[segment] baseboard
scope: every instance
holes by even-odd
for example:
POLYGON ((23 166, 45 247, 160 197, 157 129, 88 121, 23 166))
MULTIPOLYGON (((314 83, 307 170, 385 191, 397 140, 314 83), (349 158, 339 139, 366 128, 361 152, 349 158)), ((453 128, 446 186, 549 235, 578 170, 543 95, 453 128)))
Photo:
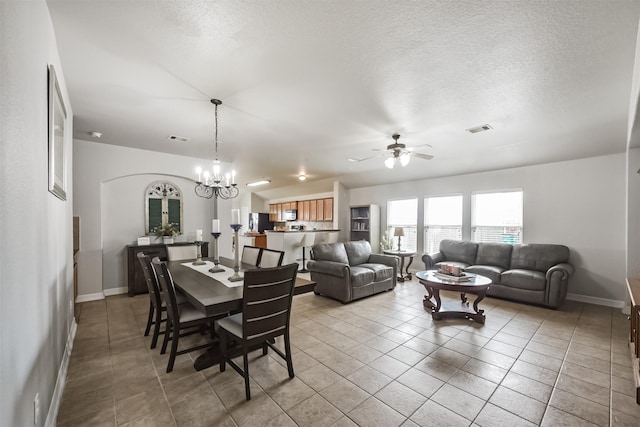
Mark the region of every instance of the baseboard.
POLYGON ((78 295, 76 299, 76 303, 80 303, 99 300, 103 299, 108 296, 124 294, 128 292, 128 287, 119 287, 117 288, 111 288, 103 290, 103 292, 90 294, 78 295))
POLYGON ((104 299, 104 292, 98 292, 94 294, 90 294, 78 295, 76 298, 76 303, 94 301, 101 300, 99 299, 104 299))
POLYGON ((101 293, 86 294, 82 295, 78 295, 76 298, 76 303, 80 303, 98 300, 104 299, 105 296, 103 292, 99 292, 101 293))
POLYGON ((77 324, 74 318, 72 316, 72 324, 69 333, 64 354, 59 369, 57 379, 47 417, 45 423, 45 427, 55 427, 58 415, 66 382, 70 358, 76 333, 77 329, 77 324))
POLYGON ((623 309, 625 305, 625 302, 616 300, 595 297, 571 293, 567 293, 566 298, 568 300, 604 306, 623 309))
POLYGON ((117 288, 111 288, 103 290, 104 297, 109 296, 123 294, 128 292, 128 288, 126 287, 121 287, 117 288))

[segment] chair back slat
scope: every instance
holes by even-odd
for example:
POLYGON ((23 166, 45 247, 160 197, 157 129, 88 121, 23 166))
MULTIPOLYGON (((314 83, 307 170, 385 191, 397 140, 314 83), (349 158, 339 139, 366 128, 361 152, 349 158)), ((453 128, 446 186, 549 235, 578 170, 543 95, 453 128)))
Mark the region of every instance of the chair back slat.
POLYGON ((276 250, 268 249, 263 249, 260 258, 259 267, 264 268, 270 268, 274 267, 281 266, 283 261, 284 256, 284 252, 276 250))
POLYGON ((177 324, 179 323, 179 315, 175 289, 172 277, 165 263, 161 261, 158 257, 153 257, 152 264, 160 285, 163 291, 163 296, 166 306, 168 316, 172 323, 177 324))
POLYGON ((151 262, 150 258, 142 252, 138 252, 137 256, 140 263, 152 304, 156 310, 161 310, 162 301, 161 290, 158 283, 157 277, 153 268, 151 262))
POLYGON ((243 300, 243 337, 250 345, 252 341, 260 341, 283 334, 288 330, 293 293, 298 266, 297 262, 285 266, 246 271, 244 277, 243 300))
POLYGON ((245 245, 242 250, 241 263, 255 266, 259 265, 262 248, 257 247, 253 246, 245 245))

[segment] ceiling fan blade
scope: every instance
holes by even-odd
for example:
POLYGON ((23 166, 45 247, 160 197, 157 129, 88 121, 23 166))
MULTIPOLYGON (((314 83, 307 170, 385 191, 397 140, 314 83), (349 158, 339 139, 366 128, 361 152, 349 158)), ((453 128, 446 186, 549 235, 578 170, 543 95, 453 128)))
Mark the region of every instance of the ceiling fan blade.
POLYGON ((425 154, 422 153, 410 152, 410 155, 413 157, 421 158, 426 160, 430 160, 433 159, 434 156, 433 155, 425 154))
POLYGON ((407 150, 411 151, 416 149, 428 147, 431 148, 433 148, 431 144, 425 143, 424 144, 409 146, 411 147, 407 147, 407 150))
POLYGON ((382 152, 381 154, 377 154, 375 155, 362 158, 356 158, 352 157, 348 159, 348 161, 357 163, 360 162, 364 161, 384 155, 382 152))

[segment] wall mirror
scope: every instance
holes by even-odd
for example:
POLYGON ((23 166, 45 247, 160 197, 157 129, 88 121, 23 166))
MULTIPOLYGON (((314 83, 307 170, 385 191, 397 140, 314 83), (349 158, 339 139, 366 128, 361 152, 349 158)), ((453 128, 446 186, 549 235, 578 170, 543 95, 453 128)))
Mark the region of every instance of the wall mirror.
POLYGON ((183 206, 182 193, 178 186, 168 181, 157 181, 150 184, 147 188, 145 194, 145 230, 146 234, 155 234, 155 230, 161 227, 165 227, 169 224, 174 224, 182 235, 183 225, 182 221, 183 217, 183 206))

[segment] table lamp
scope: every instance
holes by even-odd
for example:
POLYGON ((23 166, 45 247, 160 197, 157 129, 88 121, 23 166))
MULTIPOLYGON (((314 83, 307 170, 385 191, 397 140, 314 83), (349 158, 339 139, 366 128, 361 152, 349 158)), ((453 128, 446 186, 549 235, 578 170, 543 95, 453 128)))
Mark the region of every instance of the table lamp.
POLYGON ((401 250, 401 237, 404 236, 404 229, 401 227, 395 227, 394 232, 394 236, 398 237, 398 252, 402 251, 401 250))

